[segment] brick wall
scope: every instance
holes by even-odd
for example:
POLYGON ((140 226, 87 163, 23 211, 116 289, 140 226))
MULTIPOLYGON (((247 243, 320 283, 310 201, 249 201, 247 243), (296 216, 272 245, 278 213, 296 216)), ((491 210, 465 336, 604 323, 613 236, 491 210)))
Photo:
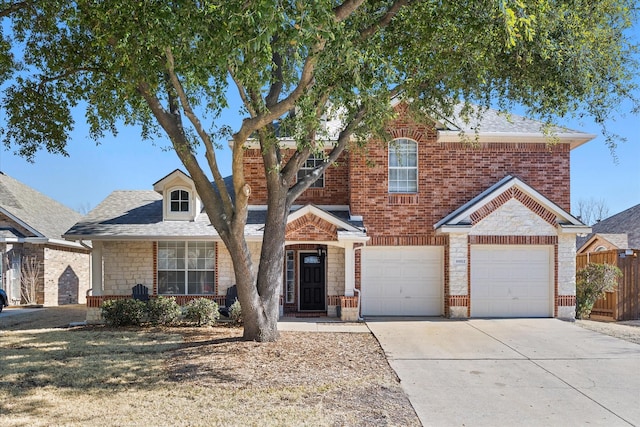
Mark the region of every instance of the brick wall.
POLYGON ((87 250, 56 247, 49 246, 44 249, 44 282, 45 296, 44 301, 45 305, 86 304, 86 293, 90 286, 90 256, 87 250))
MULTIPOLYGON (((570 155, 568 144, 548 146, 544 143, 438 143, 436 130, 428 125, 415 123, 403 111, 403 106, 398 106, 400 115, 389 127, 392 138, 410 138, 418 141, 418 192, 414 194, 389 194, 388 189, 388 148, 384 141, 370 141, 365 154, 361 149, 343 154, 337 165, 331 166, 325 173, 325 189, 308 189, 296 203, 313 203, 321 205, 350 205, 352 215, 363 215, 369 235, 379 238, 420 236, 428 239, 434 236, 432 225, 507 175, 515 175, 565 210, 570 211, 569 178, 570 155)), ((266 188, 260 149, 248 149, 245 153, 245 175, 252 189, 250 204, 266 204, 266 188)), ((292 150, 284 150, 284 158, 290 157, 292 150)), ((422 244, 438 244, 442 243, 425 240, 422 244)), ((373 245, 385 243, 371 241, 373 245)), ((416 244, 408 241, 399 244, 416 244)))
POLYGON ((418 141, 418 192, 414 194, 389 194, 388 189, 388 147, 380 142, 369 143, 367 156, 360 153, 350 153, 351 214, 364 216, 369 236, 433 236, 432 225, 507 175, 515 175, 564 209, 570 211, 569 184, 569 146, 560 144, 550 147, 543 143, 514 144, 496 143, 485 143, 474 146, 470 143, 438 143, 436 131, 430 126, 413 122, 401 112, 401 116, 389 126, 390 132, 394 138, 409 138, 418 141))
MULTIPOLYGON (((343 154, 334 165, 329 166, 325 173, 323 188, 311 188, 307 190, 297 199, 296 204, 301 204, 312 203, 318 205, 347 205, 349 200, 348 193, 348 178, 347 157, 344 152, 343 154)), ((249 203, 255 205, 264 205, 267 201, 267 195, 264 166, 261 154, 259 149, 246 149, 244 155, 244 170, 245 178, 251 189, 251 194, 249 203)), ((293 153, 293 150, 282 150, 284 160, 289 159, 293 153)))

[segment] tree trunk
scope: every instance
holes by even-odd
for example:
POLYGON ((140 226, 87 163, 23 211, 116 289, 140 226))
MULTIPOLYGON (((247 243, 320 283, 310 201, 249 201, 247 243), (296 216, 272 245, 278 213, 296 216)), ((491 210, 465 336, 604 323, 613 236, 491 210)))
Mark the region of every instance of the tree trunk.
POLYGON ((283 182, 278 187, 269 192, 269 200, 261 250, 256 286, 252 287, 257 294, 256 310, 251 309, 250 318, 245 316, 245 311, 243 305, 243 314, 245 318, 244 339, 264 342, 277 340, 279 335, 277 327, 284 265, 284 248, 286 224, 286 219, 289 210, 286 203, 286 193, 287 187, 283 182))

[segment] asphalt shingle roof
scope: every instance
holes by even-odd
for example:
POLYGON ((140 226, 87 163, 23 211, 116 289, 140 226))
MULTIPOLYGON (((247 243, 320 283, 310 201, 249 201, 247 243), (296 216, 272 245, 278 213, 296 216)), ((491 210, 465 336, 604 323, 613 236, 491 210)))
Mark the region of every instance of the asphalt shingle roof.
POLYGON ((638 204, 610 217, 600 221, 592 226, 592 233, 585 237, 578 239, 577 244, 578 248, 582 247, 588 240, 592 238, 595 233, 600 234, 612 243, 617 244, 606 238, 606 235, 619 234, 627 234, 627 247, 620 249, 640 249, 640 204, 638 204))
POLYGON ((70 227, 82 218, 81 214, 5 174, 0 172, 0 208, 8 214, 23 223, 39 237, 45 237, 51 239, 61 239, 62 234, 70 227))
MULTIPOLYGON (((467 122, 463 117, 462 112, 462 103, 455 108, 453 116, 443 121, 449 130, 462 131, 469 134, 473 134, 477 130, 483 133, 521 133, 528 134, 543 133, 545 129, 545 123, 531 119, 511 113, 506 113, 493 109, 481 109, 482 113, 480 118, 475 117, 475 113, 472 113, 467 122)), ((583 133, 581 132, 572 130, 556 126, 552 126, 549 130, 555 133, 583 133)))
POLYGON ((152 190, 143 190, 141 191, 114 191, 102 202, 78 223, 74 225, 64 234, 67 237, 98 236, 120 238, 128 237, 132 238, 155 237, 185 237, 206 236, 210 237, 218 235, 214 228, 212 227, 206 214, 200 214, 195 221, 163 221, 162 208, 162 195, 152 190))
MULTIPOLYGON (((108 238, 121 239, 125 238, 140 239, 165 238, 209 238, 218 236, 217 232, 210 222, 207 214, 203 211, 198 215, 195 221, 163 221, 162 206, 162 195, 152 190, 137 190, 135 191, 115 191, 80 221, 68 230, 64 235, 69 238, 108 238)), ((249 210, 245 232, 247 236, 262 236, 263 229, 266 217, 266 210, 262 209, 249 210)), ((362 227, 362 221, 350 221, 348 211, 326 211, 334 216, 357 227, 362 227)))

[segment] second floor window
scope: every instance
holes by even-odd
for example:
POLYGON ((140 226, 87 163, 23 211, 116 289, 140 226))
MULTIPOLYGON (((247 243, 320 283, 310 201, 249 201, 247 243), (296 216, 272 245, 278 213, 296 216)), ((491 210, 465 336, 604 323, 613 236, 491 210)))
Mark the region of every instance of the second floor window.
POLYGON ((189 212, 189 192, 184 190, 175 190, 170 192, 170 212, 189 212))
MULTIPOLYGON (((300 180, 313 171, 317 167, 321 165, 326 160, 322 154, 311 154, 303 165, 298 172, 297 179, 300 180)), ((321 174, 318 178, 309 188, 324 188, 324 174, 321 174)))
POLYGON ((389 144, 389 193, 417 193, 417 188, 418 169, 417 166, 417 142, 405 138, 395 140, 389 144))

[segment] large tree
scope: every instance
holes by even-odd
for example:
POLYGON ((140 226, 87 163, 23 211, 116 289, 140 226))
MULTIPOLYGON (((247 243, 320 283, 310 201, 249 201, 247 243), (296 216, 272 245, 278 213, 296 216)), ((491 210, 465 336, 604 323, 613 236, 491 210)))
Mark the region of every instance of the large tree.
POLYGON ((285 220, 295 199, 344 152, 378 134, 384 139, 384 126, 393 115, 390 99, 402 95, 422 117, 446 116, 459 101, 507 108, 515 104, 527 106, 529 113, 546 121, 576 111, 592 115, 602 124, 621 99, 631 97, 634 52, 627 33, 635 17, 634 1, 615 0, 558 2, 551 0, 494 0, 476 2, 389 0, 172 1, 164 0, 114 1, 84 0, 62 2, 50 0, 11 14, 13 42, 23 47, 22 68, 5 92, 6 123, 5 142, 30 159, 40 148, 62 153, 74 123, 71 111, 78 106, 86 107, 86 119, 96 140, 106 132, 116 132, 119 123, 140 125, 145 138, 164 131, 194 182, 209 217, 232 256, 247 338, 264 341, 277 340, 278 305, 284 256, 285 220), (251 191, 242 170, 244 147, 250 138, 260 144, 267 182, 268 208, 259 268, 254 276, 244 233, 251 191), (239 94, 244 106, 242 125, 226 134, 233 140, 232 163, 234 198, 226 190, 214 150, 226 126, 218 119, 233 93, 239 94), (325 142, 320 123, 328 114, 339 114, 342 127, 323 163, 303 179, 296 180, 297 172, 311 153, 318 153, 325 142), (287 129, 297 142, 297 149, 291 157, 282 157, 276 129, 287 129), (205 147, 204 159, 197 158, 197 147, 205 147))

